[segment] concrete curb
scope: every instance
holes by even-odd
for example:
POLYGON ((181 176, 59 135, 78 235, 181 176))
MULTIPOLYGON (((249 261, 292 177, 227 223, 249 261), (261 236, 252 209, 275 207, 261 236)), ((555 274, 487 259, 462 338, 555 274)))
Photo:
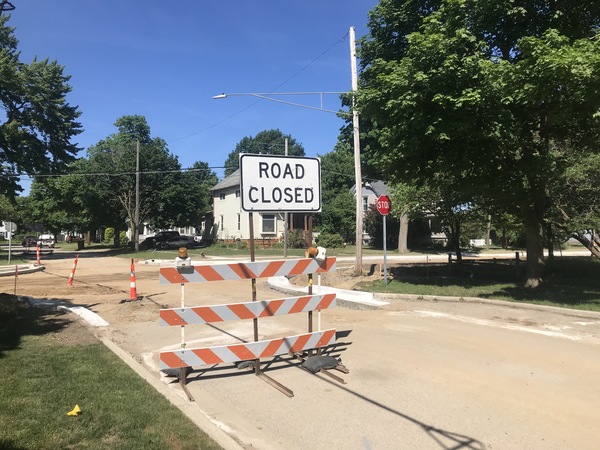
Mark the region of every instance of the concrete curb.
POLYGON ((600 319, 600 312, 574 309, 570 308, 566 308, 547 305, 540 305, 528 303, 520 303, 501 300, 487 299, 475 297, 460 297, 438 296, 425 295, 405 294, 396 294, 376 293, 374 298, 382 300, 401 300, 419 302, 419 301, 436 302, 447 302, 460 303, 464 302, 486 304, 502 306, 509 308, 515 308, 533 310, 546 311, 553 312, 572 317, 591 318, 600 319))
MULTIPOLYGON (((18 274, 21 275, 33 273, 45 270, 45 265, 28 264, 30 265, 16 265, 18 268, 18 274)), ((4 266, 0 271, 0 277, 4 277, 8 276, 15 277, 15 266, 4 266)))
MULTIPOLYGON (((378 309, 389 304, 389 302, 375 299, 373 293, 350 290, 338 289, 325 286, 313 286, 313 294, 324 294, 335 293, 338 305, 353 309, 363 310, 372 309, 378 309)), ((308 293, 308 286, 304 287, 297 286, 290 283, 288 278, 283 275, 278 277, 272 277, 268 278, 267 283, 272 289, 289 294, 308 293)))

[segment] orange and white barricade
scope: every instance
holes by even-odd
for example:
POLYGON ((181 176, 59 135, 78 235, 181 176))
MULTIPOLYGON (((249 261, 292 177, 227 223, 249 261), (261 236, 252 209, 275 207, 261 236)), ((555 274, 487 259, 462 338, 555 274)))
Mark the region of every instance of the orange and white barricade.
MULTIPOLYGON (((181 370, 180 382, 191 401, 191 396, 185 387, 185 370, 194 366, 245 361, 254 361, 254 368, 257 374, 288 396, 293 396, 293 392, 260 371, 260 359, 303 352, 309 350, 325 348, 336 344, 336 329, 313 331, 310 323, 308 333, 259 341, 257 337, 258 319, 268 317, 314 311, 336 307, 336 294, 313 295, 310 290, 308 295, 278 299, 219 305, 188 307, 161 309, 159 313, 161 326, 183 326, 237 320, 253 319, 255 326, 255 342, 187 349, 182 339, 182 348, 178 350, 160 352, 160 370, 181 370)), ((326 258, 320 261, 312 258, 295 260, 265 261, 194 266, 183 269, 176 267, 160 267, 160 284, 181 284, 201 282, 249 279, 253 280, 253 293, 257 292, 254 285, 256 278, 300 275, 336 271, 336 258, 326 258)), ((337 377, 332 377, 338 381, 344 382, 337 377)))

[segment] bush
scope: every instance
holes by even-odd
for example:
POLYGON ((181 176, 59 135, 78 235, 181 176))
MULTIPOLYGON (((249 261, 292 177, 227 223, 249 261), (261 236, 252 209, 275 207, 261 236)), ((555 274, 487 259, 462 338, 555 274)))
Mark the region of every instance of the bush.
MULTIPOLYGON (((107 245, 112 245, 114 242, 115 230, 111 227, 107 227, 105 230, 104 235, 104 239, 103 243, 107 245)), ((121 231, 119 234, 119 244, 122 245, 127 245, 129 240, 127 236, 125 231, 121 231)))
POLYGON ((326 248, 339 248, 344 246, 344 240, 340 234, 336 233, 321 233, 318 238, 317 245, 326 248))
POLYGON ((115 232, 114 228, 110 227, 108 227, 105 229, 104 236, 104 243, 108 244, 112 244, 114 241, 115 232))
POLYGON ((288 248, 307 248, 307 246, 304 235, 303 231, 299 230, 294 230, 288 233, 288 248))

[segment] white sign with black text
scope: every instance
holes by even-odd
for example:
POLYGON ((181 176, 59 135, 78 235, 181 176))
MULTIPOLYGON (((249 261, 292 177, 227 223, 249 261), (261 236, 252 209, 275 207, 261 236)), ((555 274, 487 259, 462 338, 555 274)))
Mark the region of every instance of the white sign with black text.
POLYGON ((240 158, 241 200, 242 210, 249 212, 321 212, 321 183, 320 162, 319 158, 248 154, 241 153, 240 158))

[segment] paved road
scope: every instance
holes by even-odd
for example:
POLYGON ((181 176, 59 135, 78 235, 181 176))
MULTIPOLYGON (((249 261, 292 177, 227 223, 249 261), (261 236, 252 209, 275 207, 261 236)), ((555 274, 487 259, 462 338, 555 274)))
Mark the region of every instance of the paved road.
MULTIPOLYGON (((340 308, 322 312, 321 328, 337 328, 339 336, 333 354, 341 357, 350 374, 340 374, 347 384, 339 383, 323 375, 313 375, 298 367, 298 361, 283 357, 266 365, 265 373, 295 392, 290 399, 250 372, 227 365, 198 368, 190 375, 188 386, 196 401, 187 410, 209 418, 212 423, 237 441, 242 448, 269 449, 545 449, 597 449, 600 443, 597 413, 600 396, 600 315, 543 308, 519 308, 512 304, 489 304, 462 302, 393 301, 383 309, 364 311, 340 308)), ((47 271, 18 278, 20 293, 49 291, 48 296, 71 299, 103 316, 111 324, 102 332, 146 367, 148 376, 158 380, 158 351, 180 345, 180 329, 158 326, 159 306, 178 307, 181 293, 179 285, 158 285, 157 267, 137 265, 138 290, 148 297, 141 303, 119 303, 129 291, 129 262, 118 258, 81 259, 73 288, 64 286, 72 263, 68 260, 48 261, 47 271)), ((201 283, 186 285, 186 305, 202 305, 249 301, 252 287, 248 281, 201 283)), ((185 336, 188 348, 251 340, 253 333, 251 322, 225 322, 221 324, 186 327, 185 336)), ((260 320, 259 337, 273 337, 303 333, 308 327, 305 313, 260 320)), ((282 297, 261 280, 258 284, 258 300, 282 297)), ((171 395, 184 398, 178 383, 169 383, 171 395)))
MULTIPOLYGON (((295 392, 291 400, 250 372, 225 365, 195 371, 190 377, 188 386, 198 405, 209 418, 247 448, 274 449, 320 449, 341 448, 364 449, 566 449, 596 449, 600 441, 596 410, 600 400, 600 314, 538 308, 524 309, 513 305, 460 302, 414 302, 395 300, 382 310, 361 311, 339 308, 321 313, 321 328, 335 327, 340 335, 333 354, 340 357, 350 373, 342 376, 348 384, 341 384, 323 375, 313 375, 299 368, 296 360, 282 358, 266 366, 267 374, 295 392)), ((252 324, 244 322, 226 322, 216 326, 186 327, 186 339, 189 348, 252 340, 252 324)), ((148 324, 136 324, 123 331, 129 336, 138 336, 137 344, 146 364, 156 371, 158 351, 179 346, 179 329, 148 330, 148 324)), ((244 282, 217 282, 202 286, 193 297, 203 305, 248 300, 251 286, 244 282)), ((307 317, 302 314, 260 320, 260 338, 297 334, 307 329, 307 317)), ((259 282, 258 299, 277 298, 278 294, 259 282)), ((177 289, 165 294, 164 301, 175 295, 177 289)), ((175 382, 171 388, 183 396, 175 382)))

